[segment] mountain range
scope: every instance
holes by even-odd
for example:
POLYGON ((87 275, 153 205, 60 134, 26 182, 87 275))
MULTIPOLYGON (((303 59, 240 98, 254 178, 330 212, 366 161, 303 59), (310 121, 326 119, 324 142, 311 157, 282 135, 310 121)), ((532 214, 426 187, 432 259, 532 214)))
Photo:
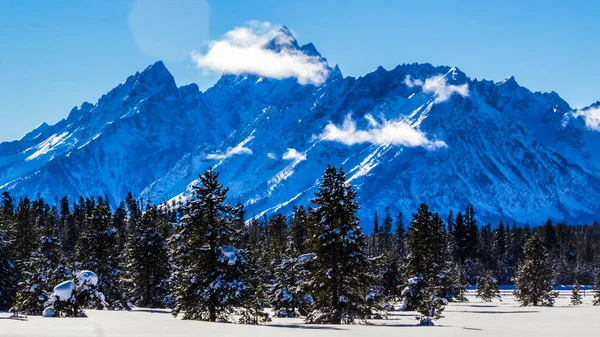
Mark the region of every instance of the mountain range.
MULTIPOLYGON (((68 197, 107 195, 112 202, 123 200, 128 192, 157 203, 174 199, 186 201, 199 174, 209 167, 218 169, 222 183, 229 188, 229 201, 244 203, 249 217, 278 212, 289 213, 294 205, 309 204, 327 164, 343 167, 350 183, 358 190, 359 213, 364 229, 370 231, 374 212, 382 213, 388 205, 393 213, 402 212, 407 220, 421 202, 427 202, 431 209, 444 213, 461 210, 472 203, 481 222, 502 220, 539 225, 549 218, 572 223, 594 221, 600 213, 600 134, 585 114, 587 110, 600 108, 600 103, 578 110, 573 109, 556 93, 533 92, 519 85, 513 77, 500 82, 472 79, 457 68, 424 64, 404 64, 388 71, 381 67, 361 78, 344 77, 338 67, 327 66, 327 78, 321 85, 301 84, 294 78, 275 79, 249 74, 224 74, 214 86, 203 92, 194 84, 179 87, 163 63, 159 61, 127 79, 104 95, 94 104, 86 102, 72 109, 67 118, 53 125, 44 123, 18 140, 0 144, 0 191, 7 191, 16 196, 68 197)), ((276 38, 264 47, 276 50, 288 48, 326 62, 312 43, 300 46, 288 30, 282 29, 285 39, 276 38)))

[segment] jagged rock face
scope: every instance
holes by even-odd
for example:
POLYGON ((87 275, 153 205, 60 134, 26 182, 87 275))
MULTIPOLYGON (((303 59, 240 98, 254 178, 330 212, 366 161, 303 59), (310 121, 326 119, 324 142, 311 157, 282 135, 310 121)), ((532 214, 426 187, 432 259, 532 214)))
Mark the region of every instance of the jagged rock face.
MULTIPOLYGON (((460 210, 472 202, 481 221, 511 220, 540 224, 548 218, 571 221, 591 221, 600 213, 599 132, 587 129, 584 123, 556 93, 533 93, 518 84, 512 77, 502 82, 472 80, 455 68, 419 64, 401 65, 390 71, 381 68, 361 78, 343 77, 338 67, 331 68, 328 80, 320 86, 300 85, 294 79, 276 80, 250 75, 243 76, 225 75, 211 88, 202 94, 194 84, 178 88, 162 62, 157 62, 102 96, 96 104, 84 103, 56 125, 43 124, 19 140, 0 144, 0 188, 16 196, 39 194, 44 197, 107 195, 113 202, 123 199, 128 191, 156 202, 187 197, 198 174, 210 166, 217 167, 222 182, 230 188, 230 201, 245 203, 249 217, 275 211, 289 212, 294 205, 308 204, 318 186, 319 179, 327 164, 343 166, 351 183, 357 187, 363 226, 370 231, 372 214, 390 205, 392 213, 403 212, 406 218, 424 201, 441 213, 460 210), (368 128, 368 115, 387 120, 402 121, 421 131, 429 138, 444 142, 447 146, 434 148, 401 146, 387 143, 346 145, 318 138, 328 123, 340 125, 350 113, 360 129, 368 128), (439 102, 432 92, 407 83, 406 79, 425 81, 434 76, 443 76, 448 85, 468 85, 468 96, 455 94, 439 102)), ((300 47, 295 40, 290 46, 315 57, 322 57, 311 43, 300 47)), ((274 42, 267 46, 275 50, 280 47, 274 42)))

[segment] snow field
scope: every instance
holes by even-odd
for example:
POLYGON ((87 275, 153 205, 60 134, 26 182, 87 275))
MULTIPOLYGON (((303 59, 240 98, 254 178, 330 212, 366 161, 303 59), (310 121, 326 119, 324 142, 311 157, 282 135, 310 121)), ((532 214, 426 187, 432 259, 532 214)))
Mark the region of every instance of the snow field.
POLYGON ((375 336, 379 337, 406 336, 510 336, 514 337, 523 336, 575 336, 579 337, 596 336, 600 328, 600 307, 591 306, 592 296, 588 291, 581 306, 570 306, 569 301, 570 292, 562 291, 554 307, 520 307, 511 296, 503 296, 503 302, 485 303, 476 298, 471 290, 468 303, 450 303, 444 312, 445 318, 437 321, 435 327, 418 327, 414 312, 391 311, 387 320, 369 320, 370 325, 312 325, 304 324, 302 319, 274 318, 272 322, 261 326, 185 321, 173 317, 168 310, 160 310, 139 308, 130 312, 122 311, 105 311, 87 310, 88 318, 53 318, 31 317, 24 319, 8 319, 9 313, 0 313, 0 336, 5 337, 27 336, 36 337, 70 337, 93 336, 113 337, 162 336, 196 336, 227 337, 231 336, 260 337, 305 336, 309 337, 334 336, 375 336))

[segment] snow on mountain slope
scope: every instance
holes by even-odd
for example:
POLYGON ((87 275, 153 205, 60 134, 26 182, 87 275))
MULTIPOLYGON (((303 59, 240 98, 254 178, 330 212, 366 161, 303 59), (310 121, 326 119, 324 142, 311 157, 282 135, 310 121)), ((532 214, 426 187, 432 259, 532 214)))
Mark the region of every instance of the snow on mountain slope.
MULTIPOLYGON (((238 75, 225 74, 213 87, 202 94, 194 84, 178 88, 162 62, 157 62, 107 93, 95 104, 85 103, 73 109, 67 118, 52 126, 43 124, 19 140, 0 144, 0 190, 7 190, 15 195, 70 196, 106 194, 114 201, 123 199, 127 192, 160 202, 176 197, 186 199, 198 174, 210 166, 220 170, 222 183, 230 187, 230 201, 245 203, 249 217, 276 211, 289 212, 294 205, 307 204, 316 190, 321 175, 328 164, 344 167, 350 181, 357 188, 364 228, 369 229, 374 211, 382 211, 388 205, 393 212, 402 211, 408 218, 421 202, 427 202, 437 211, 460 210, 472 202, 482 222, 502 219, 539 224, 549 217, 557 220, 590 221, 600 214, 599 132, 591 129, 584 113, 595 107, 574 111, 555 93, 534 93, 518 85, 514 78, 499 82, 471 79, 458 69, 421 64, 405 64, 388 71, 382 67, 360 78, 344 77, 338 67, 329 67, 327 80, 321 85, 301 85, 294 79, 277 80, 250 74, 238 75)), ((300 46, 287 30, 282 30, 287 45, 277 44, 277 38, 265 46, 271 49, 291 48, 327 62, 312 44, 300 46)))

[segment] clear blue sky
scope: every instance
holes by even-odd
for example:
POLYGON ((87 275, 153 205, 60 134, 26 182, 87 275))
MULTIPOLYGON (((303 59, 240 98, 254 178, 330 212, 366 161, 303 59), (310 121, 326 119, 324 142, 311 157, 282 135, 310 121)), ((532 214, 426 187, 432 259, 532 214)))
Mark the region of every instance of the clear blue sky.
POLYGON ((217 76, 204 74, 195 68, 188 56, 189 50, 205 50, 208 39, 215 38, 249 20, 257 20, 286 25, 295 32, 300 43, 313 42, 331 64, 338 64, 345 75, 361 76, 381 65, 389 69, 400 63, 427 62, 437 65, 457 66, 472 77, 500 80, 513 74, 519 83, 535 91, 556 91, 574 107, 586 106, 600 99, 600 1, 511 0, 495 1, 448 0, 410 1, 299 0, 153 1, 138 2, 125 0, 97 1, 52 1, 0 0, 0 141, 17 139, 42 122, 54 123, 67 116, 71 108, 87 100, 93 103, 103 94, 133 74, 159 59, 164 59, 179 85, 195 82, 204 90, 216 81, 217 76))

